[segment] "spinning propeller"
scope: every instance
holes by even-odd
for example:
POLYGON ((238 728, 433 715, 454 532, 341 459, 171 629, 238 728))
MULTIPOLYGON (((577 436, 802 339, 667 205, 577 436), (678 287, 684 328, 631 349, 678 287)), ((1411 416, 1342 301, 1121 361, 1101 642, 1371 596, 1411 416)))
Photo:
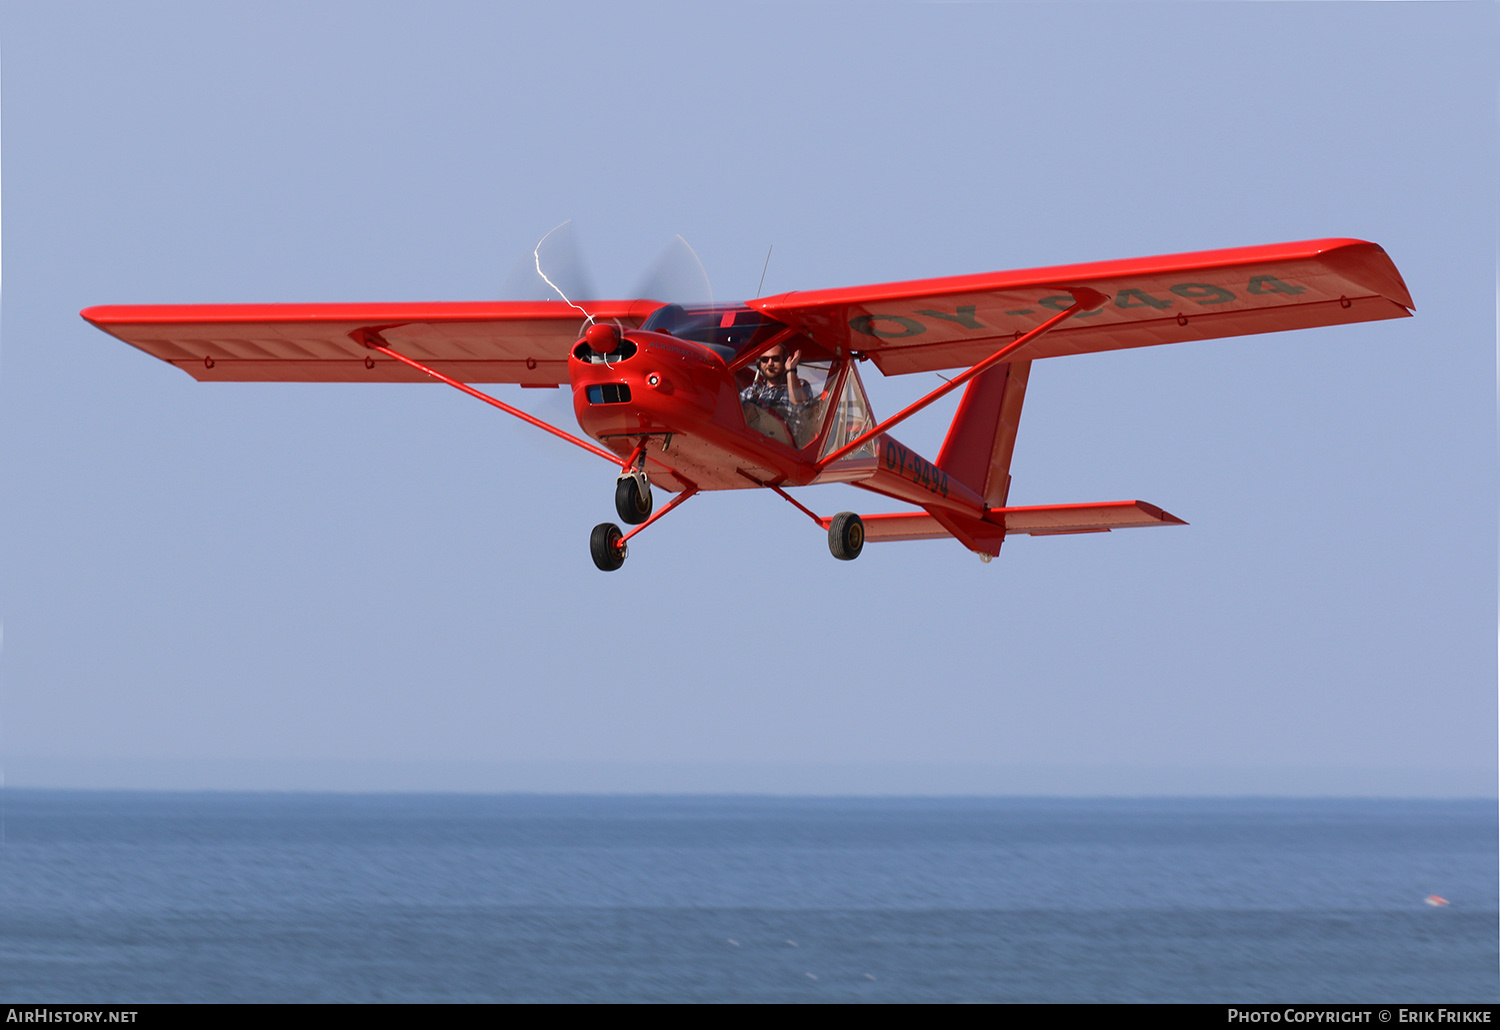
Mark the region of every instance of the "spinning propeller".
MULTIPOLYGON (((510 300, 563 300, 571 304, 598 298, 569 219, 545 234, 533 249, 514 264, 502 286, 502 298, 510 300)), ((687 305, 714 303, 712 285, 701 260, 682 235, 675 235, 656 255, 631 297, 687 305)), ((644 444, 621 471, 617 481, 615 504, 618 514, 627 524, 640 525, 650 517, 653 509, 651 488, 644 470, 644 444)), ((585 314, 577 333, 605 363, 621 349, 621 325, 598 322, 585 314)), ((599 568, 618 568, 625 556, 621 531, 611 523, 597 527, 590 545, 599 568)))
MULTIPOLYGON (((502 298, 510 300, 568 300, 599 299, 576 240, 570 219, 545 234, 533 250, 519 259, 505 278, 501 291, 502 298)), ((711 304, 714 300, 712 286, 701 260, 681 234, 673 237, 657 255, 637 285, 631 297, 681 304, 711 304)))

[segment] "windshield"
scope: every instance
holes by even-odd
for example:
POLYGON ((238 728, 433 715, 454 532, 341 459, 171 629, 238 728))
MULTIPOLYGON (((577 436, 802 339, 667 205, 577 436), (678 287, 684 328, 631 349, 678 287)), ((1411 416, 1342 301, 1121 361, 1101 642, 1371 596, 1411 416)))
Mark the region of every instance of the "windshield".
POLYGON ((668 304, 654 312, 641 326, 643 330, 659 332, 700 343, 715 351, 728 363, 749 347, 759 344, 781 329, 782 325, 747 307, 735 305, 688 305, 668 304))

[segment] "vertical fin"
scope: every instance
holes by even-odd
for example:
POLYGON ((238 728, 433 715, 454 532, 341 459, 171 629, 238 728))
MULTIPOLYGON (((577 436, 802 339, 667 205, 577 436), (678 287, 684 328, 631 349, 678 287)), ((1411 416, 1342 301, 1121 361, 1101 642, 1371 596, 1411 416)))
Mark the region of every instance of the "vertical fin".
POLYGON ((1021 361, 996 365, 973 379, 967 386, 936 462, 937 466, 954 479, 980 494, 988 507, 1005 507, 1010 482, 1010 468, 1031 362, 1021 361))

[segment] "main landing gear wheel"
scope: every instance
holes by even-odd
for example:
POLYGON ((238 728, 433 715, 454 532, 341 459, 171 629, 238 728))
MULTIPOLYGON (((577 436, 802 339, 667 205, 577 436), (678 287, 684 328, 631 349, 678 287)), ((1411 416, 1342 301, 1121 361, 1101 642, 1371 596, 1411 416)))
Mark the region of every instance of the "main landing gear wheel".
POLYGON ((645 487, 634 475, 622 477, 618 480, 615 495, 615 502, 618 514, 625 523, 635 525, 643 523, 651 514, 653 507, 653 501, 650 489, 645 487))
POLYGON ((836 559, 848 561, 857 558, 861 553, 865 537, 863 522, 857 514, 850 512, 841 512, 833 517, 829 526, 828 537, 830 551, 836 559))
POLYGON ((627 552, 620 544, 623 534, 619 526, 611 523, 603 523, 594 528, 591 535, 590 546, 591 555, 596 566, 602 571, 615 571, 623 565, 627 552))

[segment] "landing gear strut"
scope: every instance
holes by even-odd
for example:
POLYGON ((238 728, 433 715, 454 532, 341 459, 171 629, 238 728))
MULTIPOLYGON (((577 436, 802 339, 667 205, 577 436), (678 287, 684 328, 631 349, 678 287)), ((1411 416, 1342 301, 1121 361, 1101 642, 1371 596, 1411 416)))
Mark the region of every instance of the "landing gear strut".
POLYGON ((742 471, 742 475, 758 485, 769 488, 821 526, 827 524, 829 549, 836 559, 847 561, 857 558, 861 554, 865 538, 865 528, 859 515, 852 512, 841 512, 826 521, 797 501, 779 486, 773 483, 762 483, 742 471))
POLYGON ((828 533, 829 549, 836 559, 848 561, 857 558, 861 553, 865 537, 863 522, 859 515, 851 512, 841 512, 833 517, 830 523, 828 533))
MULTIPOLYGON (((628 521, 637 521, 641 523, 627 533, 623 533, 619 527, 611 523, 603 523, 593 529, 590 541, 590 552, 596 567, 603 571, 614 571, 622 566, 627 554, 626 545, 631 538, 699 492, 697 486, 687 482, 686 487, 663 508, 648 518, 634 519, 625 516, 623 506, 620 514, 628 521)), ((617 503, 625 492, 623 484, 628 482, 634 485, 636 479, 628 473, 621 481, 621 487, 617 487, 617 503)), ((647 511, 649 511, 649 493, 647 493, 647 511)), ((679 473, 677 478, 686 482, 679 473)))

